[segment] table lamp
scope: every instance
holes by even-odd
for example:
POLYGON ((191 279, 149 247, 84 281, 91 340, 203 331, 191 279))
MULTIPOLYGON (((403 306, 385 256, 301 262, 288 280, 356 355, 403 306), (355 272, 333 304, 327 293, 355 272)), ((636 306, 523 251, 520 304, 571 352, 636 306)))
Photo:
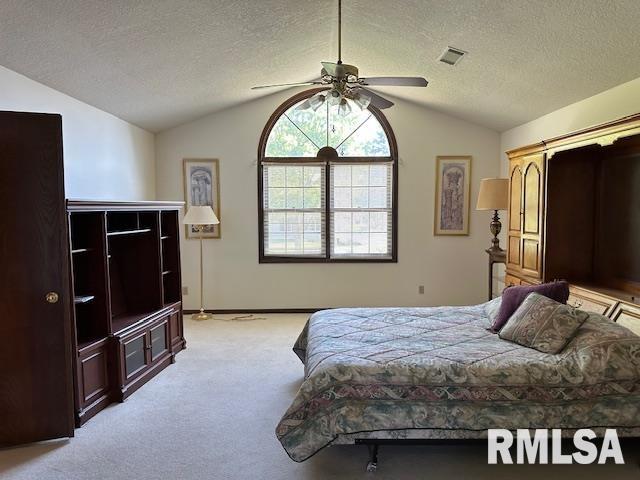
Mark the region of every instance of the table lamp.
POLYGON ((501 223, 499 219, 498 210, 508 210, 508 202, 509 179, 503 178, 487 178, 481 180, 480 186, 480 190, 477 202, 476 210, 494 210, 494 214, 490 226, 490 230, 493 235, 492 245, 488 252, 493 253, 503 252, 499 245, 498 235, 501 230, 501 223))
POLYGON ((204 311, 203 290, 203 232, 206 225, 216 225, 220 223, 211 206, 190 206, 182 222, 187 225, 193 225, 195 230, 199 233, 200 247, 200 301, 201 305, 200 312, 191 316, 195 320, 207 320, 213 318, 212 315, 204 311))

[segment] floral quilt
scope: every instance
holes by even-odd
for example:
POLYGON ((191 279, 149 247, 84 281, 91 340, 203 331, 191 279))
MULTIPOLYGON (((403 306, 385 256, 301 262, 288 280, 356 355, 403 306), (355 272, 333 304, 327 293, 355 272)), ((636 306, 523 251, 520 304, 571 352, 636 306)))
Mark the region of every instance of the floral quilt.
POLYGON ((634 432, 640 425, 640 338, 625 328, 598 314, 590 314, 575 336, 559 354, 546 354, 502 339, 488 331, 491 303, 476 306, 415 308, 351 308, 320 311, 311 316, 293 348, 305 365, 305 378, 293 402, 276 428, 276 435, 291 458, 296 461, 303 461, 339 438, 403 431, 402 437, 413 431, 459 433, 463 436, 485 433, 488 428, 565 428, 614 427, 634 432))

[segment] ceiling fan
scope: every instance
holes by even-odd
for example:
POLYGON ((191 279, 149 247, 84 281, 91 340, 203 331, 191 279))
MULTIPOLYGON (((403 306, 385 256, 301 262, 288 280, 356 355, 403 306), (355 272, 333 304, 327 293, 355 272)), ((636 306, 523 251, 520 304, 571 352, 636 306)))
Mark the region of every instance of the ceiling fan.
POLYGON ((424 87, 428 85, 427 80, 421 77, 359 77, 359 71, 356 66, 342 63, 341 56, 341 25, 342 21, 341 8, 341 0, 338 0, 338 63, 321 62, 322 67, 319 79, 312 81, 258 86, 252 87, 252 90, 275 87, 316 85, 331 87, 303 101, 297 108, 316 110, 325 104, 332 105, 338 105, 340 113, 347 114, 353 109, 350 105, 354 104, 362 110, 366 109, 370 104, 380 109, 392 107, 394 103, 372 91, 367 87, 390 86, 401 86, 424 87))

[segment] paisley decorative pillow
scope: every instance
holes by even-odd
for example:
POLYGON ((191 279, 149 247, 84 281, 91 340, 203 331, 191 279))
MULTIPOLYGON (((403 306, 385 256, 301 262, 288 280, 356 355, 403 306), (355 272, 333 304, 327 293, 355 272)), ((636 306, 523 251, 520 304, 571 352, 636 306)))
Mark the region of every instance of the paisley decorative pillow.
POLYGON ((561 352, 587 318, 589 314, 536 293, 530 293, 514 313, 499 333, 499 337, 542 352, 554 354, 561 352))

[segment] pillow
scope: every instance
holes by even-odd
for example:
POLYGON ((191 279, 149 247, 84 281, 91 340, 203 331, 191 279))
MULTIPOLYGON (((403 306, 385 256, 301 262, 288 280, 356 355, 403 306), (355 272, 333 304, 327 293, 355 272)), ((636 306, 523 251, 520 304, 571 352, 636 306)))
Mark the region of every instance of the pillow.
POLYGON ((509 287, 503 291, 501 305, 495 320, 492 325, 491 329, 495 334, 505 325, 511 316, 523 302, 527 295, 534 292, 554 300, 561 303, 566 304, 569 296, 569 286, 567 281, 558 281, 538 285, 524 286, 513 286, 509 287))
POLYGON ((511 317, 499 333, 499 337, 545 353, 555 354, 562 351, 588 317, 588 313, 560 303, 537 293, 530 293, 511 317))
POLYGON ((491 325, 494 323, 500 308, 502 300, 502 297, 497 297, 488 302, 484 304, 484 309, 487 316, 491 325))

